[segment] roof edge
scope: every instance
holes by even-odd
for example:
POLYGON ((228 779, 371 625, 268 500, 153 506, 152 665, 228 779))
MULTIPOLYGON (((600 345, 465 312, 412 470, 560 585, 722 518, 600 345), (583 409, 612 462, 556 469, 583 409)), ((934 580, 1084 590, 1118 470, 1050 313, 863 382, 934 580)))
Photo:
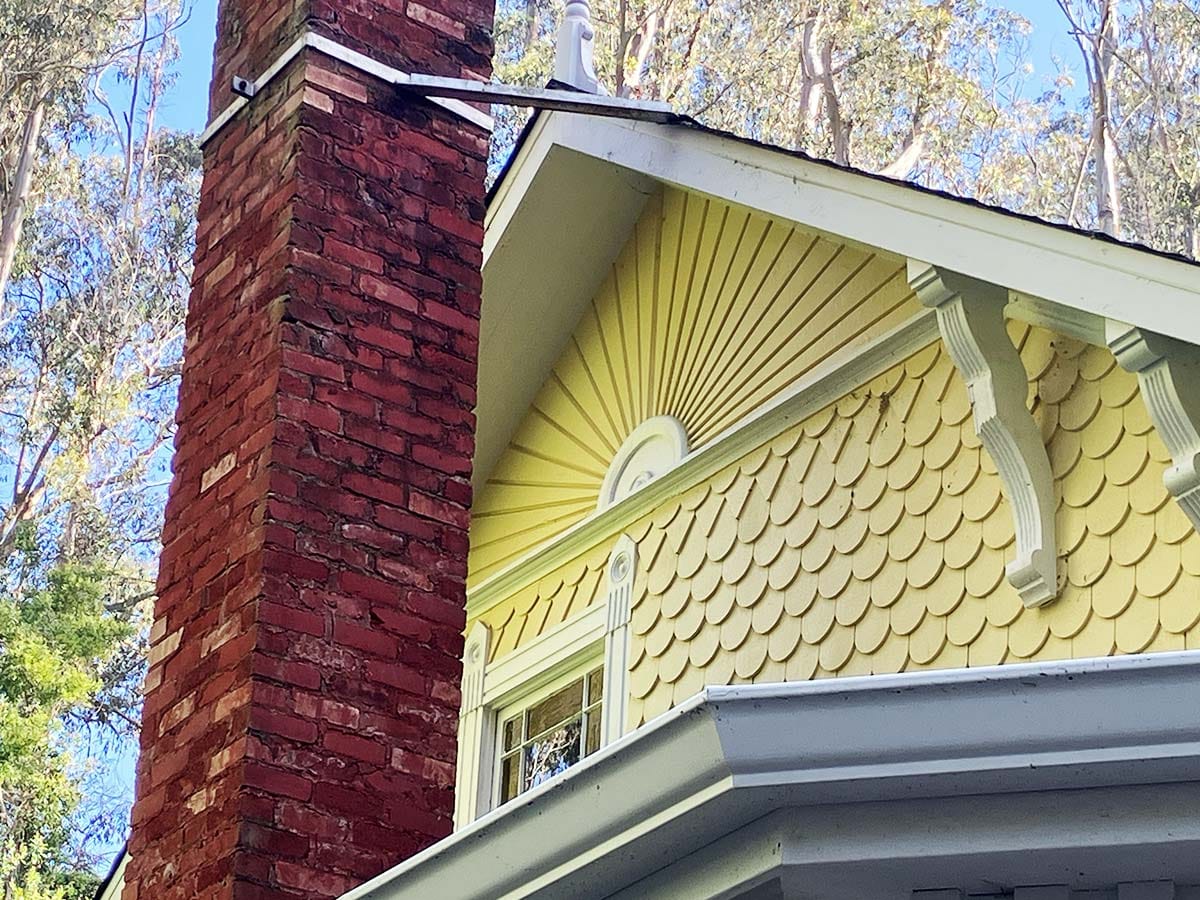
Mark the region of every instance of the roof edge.
POLYGON ((663 865, 663 847, 680 856, 748 822, 782 807, 1159 783, 1200 780, 1200 651, 1141 656, 741 687, 711 687, 579 765, 348 894, 346 898, 496 897, 571 896, 593 883, 613 892, 663 865))

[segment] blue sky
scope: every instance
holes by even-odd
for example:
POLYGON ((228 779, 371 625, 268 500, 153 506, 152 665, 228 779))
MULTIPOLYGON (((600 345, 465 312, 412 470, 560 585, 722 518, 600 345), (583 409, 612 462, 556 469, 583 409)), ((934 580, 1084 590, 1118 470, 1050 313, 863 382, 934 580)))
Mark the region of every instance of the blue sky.
MULTIPOLYGON (((178 80, 163 109, 162 120, 169 128, 198 131, 206 124, 208 87, 211 76, 212 53, 215 34, 216 0, 205 0, 192 6, 189 20, 178 34, 181 52, 178 80)), ((1031 56, 1035 71, 1030 86, 1035 88, 1056 74, 1052 58, 1056 54, 1075 68, 1077 49, 1065 29, 1063 18, 1055 0, 988 0, 992 5, 1009 9, 1025 16, 1034 25, 1031 40, 1031 56)))
POLYGON ((191 6, 188 20, 177 34, 180 46, 180 57, 178 69, 178 80, 163 106, 161 122, 167 127, 180 130, 201 131, 206 123, 208 88, 211 77, 213 48, 215 37, 216 0, 205 0, 191 6))

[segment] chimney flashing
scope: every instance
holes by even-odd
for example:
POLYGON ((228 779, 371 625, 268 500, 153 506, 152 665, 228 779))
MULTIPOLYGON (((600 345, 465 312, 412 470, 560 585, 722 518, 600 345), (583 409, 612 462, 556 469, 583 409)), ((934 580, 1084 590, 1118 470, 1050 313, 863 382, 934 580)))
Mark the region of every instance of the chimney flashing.
MULTIPOLYGON (((218 134, 249 102, 281 73, 306 48, 315 50, 328 57, 387 83, 399 86, 407 83, 413 76, 397 68, 384 64, 318 33, 308 32, 295 39, 255 80, 245 76, 236 76, 231 82, 231 91, 237 96, 221 112, 214 116, 198 138, 201 149, 218 134)), ((494 118, 462 101, 440 97, 430 99, 440 106, 490 133, 494 130, 494 118)))

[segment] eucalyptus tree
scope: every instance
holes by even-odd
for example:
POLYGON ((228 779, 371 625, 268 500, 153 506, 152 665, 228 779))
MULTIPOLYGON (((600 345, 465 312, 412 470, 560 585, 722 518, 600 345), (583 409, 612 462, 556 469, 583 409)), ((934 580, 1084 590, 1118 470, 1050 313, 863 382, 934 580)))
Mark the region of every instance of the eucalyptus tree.
MULTIPOLYGON (((1198 256, 1200 246, 1200 0, 1055 0, 1037 23, 1072 41, 1075 50, 1045 82, 1034 81, 1028 57, 1032 24, 1000 0, 607 0, 595 0, 596 62, 602 82, 619 95, 663 99, 712 126, 866 170, 919 183, 1027 213, 1198 256)), ((562 0, 500 0, 497 13, 497 77, 520 83, 544 82, 552 69, 553 43, 562 0)), ((500 109, 497 159, 514 138, 522 116, 500 109)))
POLYGON ((150 598, 182 345, 182 328, 190 270, 199 159, 194 137, 165 131, 156 124, 159 105, 171 82, 176 50, 172 32, 181 19, 175 0, 0 0, 0 288, 0 897, 58 896, 95 862, 84 837, 124 827, 128 806, 97 804, 88 757, 97 744, 125 741, 136 732, 146 604, 150 598))
MULTIPOLYGON (((761 0, 600 0, 592 5, 597 34, 596 62, 603 81, 618 95, 663 99, 713 126, 883 174, 963 189, 970 187, 965 172, 978 172, 1002 146, 979 139, 982 132, 996 133, 1008 125, 1013 111, 999 96, 1019 79, 1027 22, 982 0, 761 0)), ((497 77, 520 82, 544 81, 549 69, 558 3, 545 0, 501 0, 497 20, 497 77)))
POLYGON ((1122 103, 1116 172, 1127 211, 1124 228, 1125 236, 1156 246, 1176 250, 1200 259, 1200 2, 1189 0, 1170 2, 1139 0, 1126 6, 1121 23, 1122 37, 1115 51, 1115 93, 1122 103))

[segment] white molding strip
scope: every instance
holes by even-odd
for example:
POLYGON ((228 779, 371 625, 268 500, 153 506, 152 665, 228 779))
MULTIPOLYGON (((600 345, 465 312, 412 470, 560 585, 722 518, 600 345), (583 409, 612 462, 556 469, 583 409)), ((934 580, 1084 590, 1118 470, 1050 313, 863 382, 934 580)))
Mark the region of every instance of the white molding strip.
POLYGON ((599 655, 601 643, 604 639, 607 610, 605 604, 596 603, 580 614, 571 618, 535 639, 511 652, 487 667, 484 679, 483 704, 493 708, 511 703, 522 693, 530 691, 546 680, 555 678, 566 669, 579 664, 586 658, 599 655))
POLYGON ((490 647, 491 631, 484 623, 476 622, 469 631, 464 650, 461 702, 458 739, 458 762, 456 773, 454 824, 456 829, 470 823, 488 808, 492 766, 491 749, 494 744, 495 723, 484 702, 485 669, 490 647))
POLYGON ((1158 432, 1172 457, 1173 465, 1164 472, 1163 481, 1196 529, 1200 532, 1200 348, 1162 335, 1110 320, 1107 327, 1108 344, 1122 368, 1137 374, 1143 399, 1158 432))
POLYGON ((977 433, 996 466, 1013 512, 1016 540, 1016 556, 1006 567, 1007 577, 1027 607, 1042 606, 1057 597, 1054 481, 1048 455, 1039 428, 1026 405, 1028 377, 1017 350, 1007 334, 1004 313, 1008 290, 910 259, 908 269, 910 282, 924 306, 936 309, 939 328, 948 351, 967 387, 977 433))
POLYGON ((687 456, 679 465, 636 492, 586 518, 468 590, 468 614, 474 618, 508 597, 516 590, 583 553, 601 541, 628 528, 635 521, 664 502, 702 482, 753 449, 864 384, 935 340, 938 336, 935 312, 923 311, 906 322, 862 346, 842 350, 796 380, 788 389, 687 456))
POLYGON ((618 540, 606 566, 607 592, 607 615, 604 658, 604 697, 601 744, 606 745, 620 738, 624 733, 627 719, 628 699, 630 625, 633 587, 637 569, 638 547, 631 537, 623 534, 618 540))
MULTIPOLYGON (((394 86, 411 85, 415 79, 429 76, 415 76, 380 62, 319 34, 308 32, 289 45, 263 73, 252 81, 239 80, 242 84, 241 91, 251 97, 264 89, 304 48, 309 48, 394 86)), ((427 97, 430 101, 489 132, 494 131, 494 120, 491 116, 460 100, 440 97, 427 97)), ((200 135, 199 142, 202 147, 224 128, 233 117, 250 102, 246 96, 239 96, 217 114, 200 135)))
POLYGON ((1010 318, 1017 319, 1038 327, 1044 328, 1089 344, 1102 347, 1106 346, 1105 335, 1105 319, 1092 313, 1017 292, 1011 290, 1008 304, 1005 308, 1005 315, 1010 318))

